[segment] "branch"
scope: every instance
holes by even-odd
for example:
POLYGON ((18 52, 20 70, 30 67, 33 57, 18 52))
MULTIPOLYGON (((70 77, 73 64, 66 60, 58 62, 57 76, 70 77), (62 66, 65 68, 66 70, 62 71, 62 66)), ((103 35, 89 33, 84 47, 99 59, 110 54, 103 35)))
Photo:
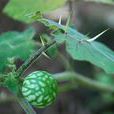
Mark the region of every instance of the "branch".
POLYGON ((109 86, 99 82, 86 77, 74 72, 65 72, 61 73, 58 73, 53 76, 59 81, 66 81, 64 80, 69 81, 74 81, 76 84, 77 87, 77 84, 84 87, 89 88, 93 90, 93 89, 96 90, 97 90, 101 92, 107 92, 114 93, 114 87, 113 86, 109 86))
POLYGON ((31 64, 35 62, 38 57, 40 57, 43 52, 44 52, 50 47, 57 42, 55 41, 51 42, 50 44, 46 44, 46 45, 42 47, 35 53, 27 60, 25 62, 17 71, 17 77, 21 76, 31 64))

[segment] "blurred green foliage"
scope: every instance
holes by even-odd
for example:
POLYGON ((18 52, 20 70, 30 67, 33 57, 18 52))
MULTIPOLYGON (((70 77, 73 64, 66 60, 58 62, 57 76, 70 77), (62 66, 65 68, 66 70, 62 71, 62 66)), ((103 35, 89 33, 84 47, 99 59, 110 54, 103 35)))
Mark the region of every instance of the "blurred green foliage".
POLYGON ((2 72, 7 64, 8 64, 8 58, 12 58, 12 57, 16 58, 20 58, 24 60, 28 58, 28 57, 31 53, 33 50, 35 46, 35 43, 32 39, 35 34, 35 30, 32 28, 30 28, 28 29, 23 32, 9 32, 3 33, 0 37, 0 72, 2 72))
MULTIPOLYGON (((114 77, 111 75, 107 74, 103 72, 99 73, 98 72, 95 76, 96 80, 103 84, 106 84, 108 86, 114 86, 114 77)), ((101 93, 102 97, 105 102, 110 102, 114 101, 114 95, 110 93, 101 93)))
POLYGON ((30 15, 38 11, 40 11, 44 13, 47 12, 52 11, 52 10, 57 8, 61 6, 65 3, 66 0, 10 0, 8 4, 6 6, 4 10, 4 12, 8 14, 10 16, 11 16, 16 19, 19 20, 26 22, 30 22, 32 21, 30 17, 29 19, 29 15, 30 15))
POLYGON ((96 80, 104 84, 109 85, 114 85, 114 77, 111 75, 109 75, 105 73, 97 73, 99 74, 95 75, 96 80))

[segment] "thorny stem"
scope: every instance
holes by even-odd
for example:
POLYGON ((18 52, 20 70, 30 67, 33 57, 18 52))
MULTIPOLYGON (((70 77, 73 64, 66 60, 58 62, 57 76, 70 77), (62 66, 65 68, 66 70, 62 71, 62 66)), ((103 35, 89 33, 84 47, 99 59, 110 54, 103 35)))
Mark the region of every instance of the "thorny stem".
MULTIPOLYGON (((17 73, 17 77, 21 77, 22 75, 33 62, 35 62, 38 57, 40 57, 43 52, 44 52, 50 47, 57 42, 53 41, 51 43, 47 44, 42 47, 35 53, 29 58, 28 57, 28 61, 27 59, 24 64, 18 69, 16 73, 17 73)), ((19 102, 21 106, 24 110, 26 113, 27 114, 36 114, 36 112, 34 110, 26 100, 22 98, 22 99, 18 97, 18 102, 19 102)))
POLYGON ((19 75, 17 77, 21 76, 32 63, 35 62, 38 57, 40 57, 43 52, 44 52, 50 47, 54 44, 56 43, 56 41, 52 41, 52 42, 43 46, 35 53, 27 60, 25 62, 17 71, 17 75, 19 75))

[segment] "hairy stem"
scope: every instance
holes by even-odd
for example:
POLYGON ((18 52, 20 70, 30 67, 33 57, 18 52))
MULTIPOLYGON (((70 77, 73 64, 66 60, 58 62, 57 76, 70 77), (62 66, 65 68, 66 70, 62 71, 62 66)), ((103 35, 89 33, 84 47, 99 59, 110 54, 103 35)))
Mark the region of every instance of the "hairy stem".
POLYGON ((35 62, 38 57, 40 57, 40 55, 44 52, 50 47, 57 42, 53 41, 52 42, 43 46, 35 53, 27 60, 25 62, 17 71, 17 75, 18 77, 22 75, 24 72, 24 70, 25 72, 27 68, 34 62, 35 62))
POLYGON ((77 84, 83 87, 89 88, 93 90, 93 89, 96 90, 97 90, 101 92, 107 92, 114 93, 114 87, 113 86, 109 86, 99 82, 86 77, 74 72, 65 72, 61 73, 58 73, 53 76, 59 81, 66 81, 64 80, 69 81, 70 81, 70 80, 76 83, 77 86, 77 84))

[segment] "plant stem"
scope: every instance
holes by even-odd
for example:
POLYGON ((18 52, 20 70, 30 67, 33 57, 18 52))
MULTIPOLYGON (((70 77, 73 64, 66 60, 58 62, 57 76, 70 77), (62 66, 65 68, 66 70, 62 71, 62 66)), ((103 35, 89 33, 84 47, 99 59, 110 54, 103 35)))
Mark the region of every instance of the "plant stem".
POLYGON ((36 113, 29 103, 22 97, 20 98, 18 97, 17 99, 19 103, 26 113, 27 114, 36 114, 36 113))
POLYGON ((114 93, 114 87, 112 86, 106 85, 102 83, 91 79, 86 77, 74 72, 65 72, 61 73, 58 73, 53 76, 59 81, 66 81, 64 80, 68 81, 72 81, 79 85, 83 87, 89 88, 93 90, 93 89, 96 90, 100 91, 101 92, 107 92, 114 93))
POLYGON ((68 83, 63 85, 60 84, 59 89, 58 87, 58 92, 63 93, 63 92, 67 92, 78 88, 78 85, 71 82, 72 83, 68 83))
POLYGON ((17 77, 21 76, 32 63, 35 62, 38 57, 40 57, 43 52, 44 52, 50 47, 54 44, 56 43, 56 41, 52 41, 52 42, 43 46, 35 53, 27 60, 25 62, 17 71, 17 77))

